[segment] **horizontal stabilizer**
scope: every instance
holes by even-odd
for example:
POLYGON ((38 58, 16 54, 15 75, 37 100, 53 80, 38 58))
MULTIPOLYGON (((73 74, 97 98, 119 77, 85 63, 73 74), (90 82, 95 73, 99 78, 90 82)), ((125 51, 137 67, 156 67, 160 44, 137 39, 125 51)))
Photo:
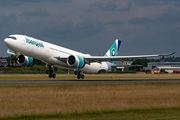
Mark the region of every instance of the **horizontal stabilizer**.
POLYGON ((129 67, 127 68, 132 67, 143 67, 143 65, 120 65, 112 64, 111 67, 115 69, 118 67, 129 67))
POLYGON ((143 65, 110 65, 113 67, 143 67, 143 65))

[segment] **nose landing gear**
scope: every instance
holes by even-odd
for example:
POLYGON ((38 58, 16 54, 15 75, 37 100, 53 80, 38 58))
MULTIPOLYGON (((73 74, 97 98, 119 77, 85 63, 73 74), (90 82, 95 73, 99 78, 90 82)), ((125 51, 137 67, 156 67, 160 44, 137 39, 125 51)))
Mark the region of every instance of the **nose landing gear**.
POLYGON ((53 72, 52 67, 51 69, 51 65, 48 65, 49 70, 46 70, 46 74, 49 74, 49 78, 54 77, 52 78, 56 78, 56 74, 54 73, 53 72))

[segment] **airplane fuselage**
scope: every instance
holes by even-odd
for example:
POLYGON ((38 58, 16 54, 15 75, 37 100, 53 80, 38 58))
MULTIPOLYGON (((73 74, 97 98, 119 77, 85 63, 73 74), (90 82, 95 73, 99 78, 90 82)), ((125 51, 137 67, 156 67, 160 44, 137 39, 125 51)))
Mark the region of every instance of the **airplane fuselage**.
MULTIPOLYGON (((56 45, 50 43, 37 39, 23 35, 12 35, 17 39, 14 39, 11 37, 6 38, 4 41, 7 47, 13 51, 18 52, 23 55, 25 55, 42 61, 48 64, 53 66, 62 68, 67 69, 78 69, 68 65, 66 61, 62 61, 57 58, 57 56, 60 58, 67 57, 71 55, 75 55, 79 56, 83 58, 86 56, 90 56, 91 55, 82 53, 72 50, 56 45)), ((101 63, 95 62, 93 62, 89 64, 85 64, 85 65, 82 69, 81 67, 81 71, 88 73, 97 73, 103 71, 107 71, 111 69, 110 67, 110 63, 108 62, 99 62, 101 63)))

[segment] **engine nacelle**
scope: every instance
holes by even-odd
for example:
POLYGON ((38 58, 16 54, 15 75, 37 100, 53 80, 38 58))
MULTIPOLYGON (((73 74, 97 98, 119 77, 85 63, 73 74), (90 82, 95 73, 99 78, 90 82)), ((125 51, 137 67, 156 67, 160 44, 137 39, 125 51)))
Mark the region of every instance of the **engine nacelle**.
POLYGON ((22 66, 31 67, 33 66, 35 61, 32 57, 21 55, 20 54, 17 58, 17 63, 22 66))
POLYGON ((67 59, 67 64, 70 66, 77 68, 83 68, 84 67, 86 63, 84 59, 78 56, 70 55, 67 59))

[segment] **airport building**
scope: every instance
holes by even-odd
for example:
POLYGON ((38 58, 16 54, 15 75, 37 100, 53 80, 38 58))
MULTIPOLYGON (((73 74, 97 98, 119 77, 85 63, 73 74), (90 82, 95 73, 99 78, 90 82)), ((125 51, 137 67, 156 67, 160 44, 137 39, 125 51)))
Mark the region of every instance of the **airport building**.
POLYGON ((171 57, 164 57, 160 58, 160 62, 180 62, 180 57, 175 57, 177 58, 173 57, 169 56, 171 57))
POLYGON ((169 73, 172 73, 174 69, 175 70, 180 70, 180 62, 150 62, 149 64, 148 62, 148 67, 147 67, 144 69, 149 69, 157 71, 158 70, 159 72, 162 68, 163 69, 169 73))
POLYGON ((163 69, 168 72, 171 73, 175 70, 180 70, 180 57, 173 57, 175 56, 171 57, 172 56, 168 57, 164 57, 160 58, 160 62, 152 62, 148 63, 148 67, 145 69, 159 70, 159 72, 162 68, 163 69))
MULTIPOLYGON (((148 67, 144 67, 143 69, 154 71, 161 71, 159 70, 163 69, 168 72, 171 73, 175 70, 180 70, 180 57, 175 57, 177 58, 173 57, 162 57, 162 59, 161 57, 159 61, 161 62, 150 62, 148 63, 148 67)), ((123 61, 125 62, 121 64, 125 65, 130 65, 132 64, 134 60, 130 60, 132 61, 123 61)), ((118 67, 120 71, 121 70, 128 69, 128 67, 124 67, 126 66, 122 67, 118 67)))
POLYGON ((7 60, 5 59, 0 59, 0 67, 4 67, 7 66, 7 60))

